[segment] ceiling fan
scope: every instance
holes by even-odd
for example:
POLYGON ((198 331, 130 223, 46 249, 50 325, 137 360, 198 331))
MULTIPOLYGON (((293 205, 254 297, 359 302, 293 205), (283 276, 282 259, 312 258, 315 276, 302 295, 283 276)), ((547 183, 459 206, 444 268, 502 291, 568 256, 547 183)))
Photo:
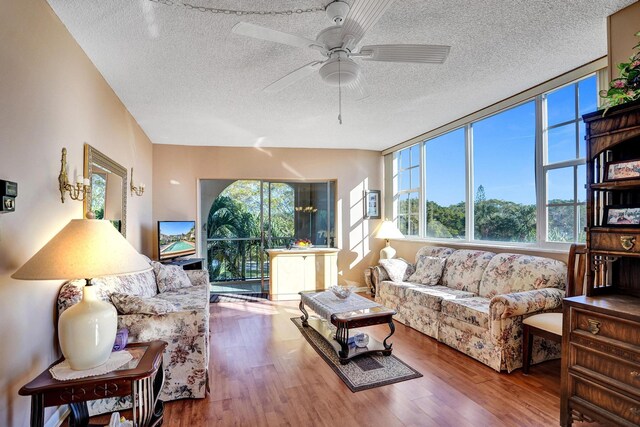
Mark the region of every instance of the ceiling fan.
POLYGON ((335 24, 320 31, 315 40, 244 22, 237 23, 232 29, 233 33, 301 48, 308 48, 318 51, 324 58, 304 65, 265 87, 264 92, 275 93, 312 74, 317 71, 327 85, 340 87, 345 86, 358 90, 362 95, 366 92, 361 79, 361 67, 353 58, 372 61, 442 64, 450 52, 450 46, 438 45, 408 44, 369 45, 361 46, 358 50, 358 45, 369 29, 373 27, 395 0, 354 0, 352 6, 345 2, 338 0, 326 6, 326 16, 335 24))

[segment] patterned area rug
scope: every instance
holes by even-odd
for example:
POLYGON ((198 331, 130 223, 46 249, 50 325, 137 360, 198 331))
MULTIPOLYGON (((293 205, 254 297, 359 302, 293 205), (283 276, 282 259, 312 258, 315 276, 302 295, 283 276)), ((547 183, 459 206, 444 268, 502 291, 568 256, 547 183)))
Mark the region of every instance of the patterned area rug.
POLYGON ((290 320, 297 326, 301 333, 318 353, 329 365, 350 389, 353 392, 360 391, 421 377, 422 375, 393 355, 389 356, 384 356, 376 354, 359 356, 353 359, 346 365, 341 365, 337 354, 332 346, 312 327, 302 327, 300 317, 295 317, 290 320))
POLYGON ((210 296, 210 303, 229 302, 248 302, 263 303, 268 298, 268 294, 262 293, 245 293, 241 294, 225 293, 212 293, 210 296))

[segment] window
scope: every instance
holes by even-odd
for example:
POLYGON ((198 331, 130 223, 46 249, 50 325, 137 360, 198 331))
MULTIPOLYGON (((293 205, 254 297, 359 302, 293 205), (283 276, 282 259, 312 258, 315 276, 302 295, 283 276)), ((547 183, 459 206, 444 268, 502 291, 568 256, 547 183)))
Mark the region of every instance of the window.
POLYGON ((472 124, 473 138, 473 161, 474 167, 473 184, 475 189, 474 202, 474 236, 476 240, 512 242, 536 242, 535 144, 535 101, 530 101, 472 124))
POLYGON ((531 98, 515 106, 477 120, 394 153, 394 216, 401 232, 406 235, 440 239, 455 239, 467 241, 488 241, 525 244, 556 244, 585 240, 586 198, 586 158, 585 127, 581 116, 598 108, 597 76, 593 74, 569 84, 531 98))
POLYGON ((420 145, 418 144, 398 152, 396 156, 398 167, 398 172, 396 176, 398 190, 396 194, 397 206, 397 222, 399 230, 405 235, 410 236, 419 236, 419 204, 421 183, 420 182, 420 145))
POLYGON ((436 238, 446 238, 465 239, 465 202, 466 198, 465 169, 465 129, 461 128, 426 141, 425 146, 425 167, 426 181, 425 185, 426 211, 426 236, 436 238))
POLYGON ((546 157, 543 161, 546 197, 545 201, 547 225, 546 241, 555 242, 585 242, 584 227, 586 223, 586 192, 585 187, 586 179, 585 160, 586 153, 585 138, 585 125, 581 118, 583 114, 593 111, 597 108, 597 82, 594 75, 546 94, 542 96, 543 116, 543 141, 545 148, 546 157))

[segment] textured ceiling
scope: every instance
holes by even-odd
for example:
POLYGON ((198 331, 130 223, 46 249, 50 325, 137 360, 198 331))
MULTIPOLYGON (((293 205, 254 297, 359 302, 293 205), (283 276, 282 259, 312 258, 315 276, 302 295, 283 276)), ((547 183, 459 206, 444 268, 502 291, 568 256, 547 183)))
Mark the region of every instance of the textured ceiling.
MULTIPOLYGON (((314 39, 317 33, 331 24, 323 12, 277 16, 239 16, 205 13, 143 0, 48 0, 50 5, 154 143, 192 145, 385 149, 519 92, 600 57, 606 54, 606 17, 634 0, 397 0, 363 40, 363 44, 414 43, 441 44, 453 46, 445 65, 403 64, 361 61, 370 96, 362 100, 344 99, 342 125, 338 125, 338 90, 325 85, 316 74, 273 95, 262 92, 264 87, 305 63, 322 58, 319 53, 231 34, 232 26, 242 20, 314 39)), ((266 11, 324 6, 329 0, 254 0, 250 1, 183 0, 188 3, 211 7, 266 11)))

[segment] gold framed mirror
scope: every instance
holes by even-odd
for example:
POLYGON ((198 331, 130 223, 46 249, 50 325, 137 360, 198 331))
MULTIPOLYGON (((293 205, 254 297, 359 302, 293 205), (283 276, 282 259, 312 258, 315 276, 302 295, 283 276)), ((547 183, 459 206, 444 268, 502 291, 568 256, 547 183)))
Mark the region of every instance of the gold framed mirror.
POLYGON ((84 145, 84 176, 90 179, 91 191, 84 200, 84 209, 85 215, 91 211, 97 219, 107 219, 126 237, 127 186, 127 169, 88 144, 84 145))

